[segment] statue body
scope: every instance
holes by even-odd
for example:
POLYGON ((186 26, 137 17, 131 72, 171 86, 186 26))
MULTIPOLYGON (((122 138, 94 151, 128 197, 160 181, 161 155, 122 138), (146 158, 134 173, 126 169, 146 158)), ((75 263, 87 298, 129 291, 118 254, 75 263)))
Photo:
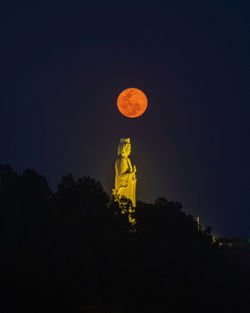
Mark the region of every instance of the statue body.
POLYGON ((131 200, 134 208, 136 205, 136 195, 135 197, 136 189, 136 175, 135 177, 136 170, 135 165, 133 168, 129 157, 131 150, 130 138, 123 139, 122 137, 119 143, 117 157, 115 164, 115 185, 114 194, 116 198, 120 198, 123 196, 131 200))

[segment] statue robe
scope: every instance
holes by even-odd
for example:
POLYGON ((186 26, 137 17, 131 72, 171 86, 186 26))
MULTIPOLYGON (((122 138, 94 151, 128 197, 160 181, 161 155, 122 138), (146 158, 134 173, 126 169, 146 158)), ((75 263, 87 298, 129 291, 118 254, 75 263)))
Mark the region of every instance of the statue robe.
POLYGON ((132 204, 135 208, 136 204, 135 196, 136 190, 136 180, 134 172, 133 174, 133 169, 129 157, 119 156, 116 161, 115 166, 115 174, 116 172, 115 181, 115 191, 117 196, 120 197, 124 196, 132 201, 132 204))

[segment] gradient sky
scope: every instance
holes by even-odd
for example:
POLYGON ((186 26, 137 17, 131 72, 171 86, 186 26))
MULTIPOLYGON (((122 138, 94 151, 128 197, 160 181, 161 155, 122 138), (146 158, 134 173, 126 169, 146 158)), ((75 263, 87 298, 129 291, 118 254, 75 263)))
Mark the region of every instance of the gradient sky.
POLYGON ((165 196, 168 200, 181 201, 186 212, 199 216, 203 225, 210 225, 216 235, 250 237, 250 102, 249 81, 250 67, 249 24, 250 8, 249 1, 200 1, 196 3, 188 1, 175 1, 140 5, 122 1, 111 4, 104 2, 88 4, 84 1, 77 5, 60 2, 56 4, 43 2, 7 1, 0 9, 1 33, 0 65, 1 71, 0 116, 0 163, 9 164, 19 173, 30 167, 47 177, 54 191, 63 174, 71 172, 75 178, 88 175, 101 181, 107 192, 112 190, 114 178, 114 164, 119 137, 131 137, 132 149, 131 160, 138 168, 137 198, 147 201, 154 201, 157 196, 165 196), (141 118, 129 119, 121 115, 116 106, 116 99, 120 92, 129 87, 139 88, 148 96, 149 107, 141 118))

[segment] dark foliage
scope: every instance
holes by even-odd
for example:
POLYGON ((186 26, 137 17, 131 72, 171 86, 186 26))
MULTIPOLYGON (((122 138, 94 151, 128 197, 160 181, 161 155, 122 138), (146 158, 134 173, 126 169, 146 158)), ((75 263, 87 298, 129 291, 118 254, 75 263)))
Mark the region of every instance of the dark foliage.
POLYGON ((126 214, 121 214, 118 204, 110 200, 100 183, 88 177, 75 180, 70 174, 62 178, 55 194, 50 189, 45 178, 31 169, 18 176, 9 166, 0 166, 1 248, 1 312, 137 312, 243 312, 243 306, 247 305, 249 277, 241 274, 221 248, 211 244, 211 227, 199 232, 196 223, 191 215, 186 215, 180 202, 170 202, 163 198, 158 198, 154 204, 149 204, 138 201, 135 213, 136 222, 136 231, 132 231, 126 214))

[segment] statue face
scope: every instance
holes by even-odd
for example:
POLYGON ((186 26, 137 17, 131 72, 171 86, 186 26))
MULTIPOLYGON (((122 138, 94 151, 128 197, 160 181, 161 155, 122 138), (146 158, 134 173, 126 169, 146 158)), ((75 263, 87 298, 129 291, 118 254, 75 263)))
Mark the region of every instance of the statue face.
POLYGON ((127 149, 126 153, 127 151, 127 156, 129 156, 131 152, 131 144, 127 144, 126 151, 127 149))
POLYGON ((120 143, 118 147, 118 155, 120 155, 124 157, 126 157, 130 155, 131 151, 131 144, 128 142, 122 142, 124 143, 120 143))
POLYGON ((121 148, 121 154, 120 152, 121 156, 126 156, 127 155, 126 146, 127 145, 123 145, 121 148))

